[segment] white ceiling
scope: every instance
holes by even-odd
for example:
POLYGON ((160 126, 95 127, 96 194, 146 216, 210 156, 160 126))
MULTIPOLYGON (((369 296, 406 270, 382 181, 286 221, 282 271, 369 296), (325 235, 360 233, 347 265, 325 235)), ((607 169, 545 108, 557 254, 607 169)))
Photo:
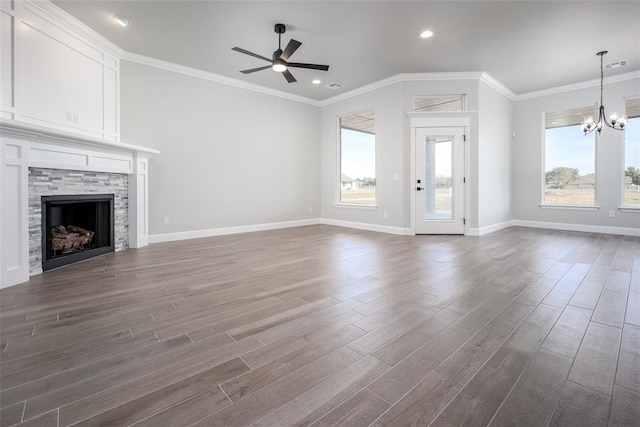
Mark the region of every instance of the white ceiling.
POLYGON ((630 65, 606 71, 605 76, 640 70, 640 1, 412 1, 167 1, 135 0, 121 1, 101 0, 83 1, 53 0, 55 4, 127 51, 176 63, 317 100, 322 100, 400 73, 485 71, 518 94, 599 78, 599 58, 594 54, 601 50, 609 50, 604 63, 626 59, 630 65), (287 24, 287 33, 283 35, 283 46, 291 37, 304 43, 289 60, 331 65, 328 72, 300 69, 291 69, 298 82, 290 84, 278 73, 269 69, 244 76, 239 70, 267 65, 263 61, 230 50, 235 45, 270 58, 277 45, 277 36, 272 27, 279 22, 287 24), (133 20, 133 25, 125 29, 112 22, 112 15, 123 15, 133 20), (424 29, 431 29, 435 34, 431 39, 421 39, 418 34, 424 29), (331 90, 323 86, 332 82, 343 84, 341 89, 331 90), (310 83, 313 78, 322 79, 321 86, 310 83))

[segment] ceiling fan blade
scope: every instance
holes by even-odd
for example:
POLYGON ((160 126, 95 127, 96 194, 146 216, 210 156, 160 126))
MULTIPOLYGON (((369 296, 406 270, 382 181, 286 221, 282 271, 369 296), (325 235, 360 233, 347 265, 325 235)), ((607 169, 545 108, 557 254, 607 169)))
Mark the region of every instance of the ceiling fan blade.
POLYGON ((328 71, 329 67, 328 65, 311 64, 303 63, 298 63, 288 62, 287 65, 289 67, 303 68, 310 69, 320 70, 324 71, 328 71))
POLYGON ((300 47, 302 43, 296 40, 292 39, 291 39, 287 45, 283 52, 280 56, 280 59, 287 61, 290 56, 300 47))
POLYGON ((233 47, 232 50, 238 52, 251 56, 270 62, 272 62, 272 59, 268 58, 252 52, 246 50, 238 47, 233 47))
POLYGON ((286 79, 289 83, 292 83, 297 81, 290 72, 289 70, 286 70, 282 72, 282 73, 286 79))
POLYGON ((268 69, 272 67, 271 65, 266 65, 268 66, 259 67, 251 69, 243 70, 239 71, 242 72, 240 73, 247 74, 263 70, 268 69))

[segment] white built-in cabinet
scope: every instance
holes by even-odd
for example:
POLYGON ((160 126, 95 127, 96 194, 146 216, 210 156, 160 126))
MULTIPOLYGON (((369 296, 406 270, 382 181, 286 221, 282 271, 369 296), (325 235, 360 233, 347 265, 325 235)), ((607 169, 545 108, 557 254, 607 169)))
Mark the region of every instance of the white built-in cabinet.
POLYGON ((97 38, 92 38, 68 25, 62 23, 51 10, 51 3, 28 0, 17 1, 1 1, 0 37, 1 42, 0 73, 1 78, 0 95, 0 114, 1 118, 65 131, 110 141, 119 141, 119 53, 97 38))

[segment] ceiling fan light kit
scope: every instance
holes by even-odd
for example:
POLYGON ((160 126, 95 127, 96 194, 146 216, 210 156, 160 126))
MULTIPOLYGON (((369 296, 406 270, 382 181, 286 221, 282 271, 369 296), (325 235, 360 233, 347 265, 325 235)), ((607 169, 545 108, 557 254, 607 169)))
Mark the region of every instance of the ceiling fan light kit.
POLYGON ((290 57, 302 44, 301 42, 291 39, 283 51, 281 48, 281 36, 286 32, 286 25, 279 23, 274 25, 274 30, 278 35, 278 49, 273 52, 271 60, 266 57, 246 50, 239 47, 232 48, 232 50, 270 62, 270 65, 239 71, 244 74, 248 74, 270 68, 275 71, 281 73, 290 84, 297 81, 290 72, 288 68, 303 68, 324 71, 328 71, 329 65, 324 65, 304 63, 298 63, 288 62, 290 57))
POLYGON ((605 125, 608 127, 618 130, 623 130, 627 123, 627 116, 620 116, 614 111, 607 119, 605 112, 605 108, 603 104, 603 69, 604 71, 603 59, 604 55, 608 53, 608 51, 602 51, 595 54, 600 57, 600 69, 601 73, 600 80, 600 104, 598 112, 598 118, 595 122, 592 116, 585 117, 582 123, 582 132, 586 135, 596 130, 599 135, 605 125))

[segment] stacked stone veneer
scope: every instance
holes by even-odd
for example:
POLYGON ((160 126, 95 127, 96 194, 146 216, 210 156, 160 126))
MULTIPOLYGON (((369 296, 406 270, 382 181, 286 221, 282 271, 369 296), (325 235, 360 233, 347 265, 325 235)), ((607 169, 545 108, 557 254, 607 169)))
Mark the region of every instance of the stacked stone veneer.
POLYGON ((29 168, 29 237, 30 275, 42 273, 42 232, 41 227, 42 213, 41 196, 58 195, 101 194, 114 194, 114 221, 115 251, 128 248, 129 244, 128 235, 128 175, 122 174, 35 168, 29 168))

